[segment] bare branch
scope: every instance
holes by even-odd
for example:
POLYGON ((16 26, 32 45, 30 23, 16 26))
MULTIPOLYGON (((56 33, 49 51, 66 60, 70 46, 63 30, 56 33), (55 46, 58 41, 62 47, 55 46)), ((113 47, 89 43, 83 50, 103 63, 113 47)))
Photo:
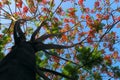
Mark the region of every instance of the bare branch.
POLYGON ((26 21, 23 19, 19 19, 19 20, 15 22, 14 29, 14 36, 15 44, 19 43, 19 41, 25 41, 26 39, 25 40, 25 35, 22 31, 20 27, 21 20, 22 21, 26 21))
POLYGON ((38 51, 39 49, 39 48, 43 50, 48 49, 62 49, 71 48, 75 46, 80 45, 84 42, 83 41, 87 39, 87 36, 86 38, 81 41, 81 42, 68 46, 55 44, 41 44, 41 43, 37 45, 38 51))
POLYGON ((60 55, 53 54, 45 50, 42 50, 47 54, 53 56, 54 56, 65 61, 70 62, 76 65, 80 66, 80 65, 72 61, 59 56, 60 55))
POLYGON ((65 32, 61 33, 51 34, 45 34, 40 37, 39 38, 35 40, 35 42, 39 42, 43 41, 48 38, 51 37, 59 36, 65 33, 65 32))
POLYGON ((36 67, 38 75, 44 79, 45 80, 51 80, 49 78, 44 75, 42 70, 37 67, 37 69, 36 67))
POLYGON ((58 72, 48 69, 40 67, 38 67, 39 71, 47 72, 51 73, 55 75, 60 75, 58 76, 64 77, 70 80, 74 80, 72 78, 68 76, 58 72))
POLYGON ((105 35, 109 32, 110 32, 111 29, 119 22, 120 22, 120 20, 116 22, 111 25, 110 26, 100 38, 99 42, 101 42, 101 41, 105 35))
POLYGON ((42 21, 40 25, 34 32, 31 37, 31 41, 34 41, 35 39, 35 37, 43 25, 44 25, 45 21, 42 21))

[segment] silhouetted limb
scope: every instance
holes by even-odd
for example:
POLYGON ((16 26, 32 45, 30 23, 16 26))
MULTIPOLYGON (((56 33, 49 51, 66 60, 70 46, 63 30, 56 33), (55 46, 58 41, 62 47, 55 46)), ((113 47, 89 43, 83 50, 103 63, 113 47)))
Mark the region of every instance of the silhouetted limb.
POLYGON ((31 37, 31 40, 30 41, 34 42, 35 41, 35 37, 38 33, 41 28, 45 23, 45 21, 41 22, 40 26, 35 30, 31 37))
POLYGON ((40 71, 47 72, 52 73, 50 74, 58 75, 62 77, 66 78, 70 80, 74 80, 72 78, 68 76, 58 72, 48 69, 40 67, 38 67, 39 71, 40 73, 40 71))
POLYGON ((43 74, 43 70, 42 72, 38 67, 36 67, 37 71, 37 74, 45 80, 50 80, 48 77, 43 74))

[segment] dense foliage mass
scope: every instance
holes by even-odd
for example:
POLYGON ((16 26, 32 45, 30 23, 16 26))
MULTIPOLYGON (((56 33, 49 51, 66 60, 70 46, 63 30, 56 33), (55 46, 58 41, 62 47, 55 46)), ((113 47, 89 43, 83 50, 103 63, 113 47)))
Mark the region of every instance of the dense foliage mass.
MULTIPOLYGON (((93 80, 119 79, 120 77, 120 72, 119 61, 120 59, 119 50, 120 30, 119 32, 120 24, 120 0, 0 0, 0 59, 4 58, 6 51, 7 53, 11 50, 10 46, 14 44, 12 39, 13 35, 13 28, 15 21, 19 19, 24 19, 28 21, 20 25, 22 29, 26 35, 28 40, 35 29, 40 26, 43 21, 44 21, 44 23, 40 30, 39 34, 37 34, 36 38, 42 37, 40 40, 46 44, 56 44, 68 46, 72 46, 70 48, 60 49, 51 49, 46 51, 42 51, 42 50, 37 53, 36 54, 36 62, 39 67, 40 67, 39 70, 44 73, 45 76, 52 80, 69 80, 73 78, 77 80, 93 80)), ((41 79, 40 74, 35 77, 39 80, 41 79)))

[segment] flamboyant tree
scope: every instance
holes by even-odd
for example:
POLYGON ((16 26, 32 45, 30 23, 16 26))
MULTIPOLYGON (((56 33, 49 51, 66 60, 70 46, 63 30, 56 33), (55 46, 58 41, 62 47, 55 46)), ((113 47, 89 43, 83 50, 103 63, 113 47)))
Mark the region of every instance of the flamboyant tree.
POLYGON ((14 44, 12 39, 13 35, 13 28, 15 21, 19 19, 23 19, 27 20, 26 22, 21 24, 22 29, 26 35, 28 40, 35 29, 39 27, 40 29, 39 34, 37 34, 36 39, 46 44, 48 44, 49 50, 42 50, 37 53, 36 54, 36 61, 39 73, 40 72, 44 74, 42 75, 37 74, 36 78, 39 80, 42 78, 54 80, 68 80, 72 79, 79 80, 88 80, 92 79, 96 80, 113 79, 111 78, 116 79, 120 78, 119 59, 120 61, 119 52, 119 40, 120 30, 119 32, 120 24, 120 1, 118 0, 0 0, 0 59, 4 58, 6 52, 8 53, 10 50, 12 45, 14 44), (64 45, 64 47, 60 48, 54 49, 50 49, 52 47, 51 44, 64 45), (69 47, 65 47, 66 46, 71 46, 69 47), (45 77, 40 77, 43 76, 45 77))

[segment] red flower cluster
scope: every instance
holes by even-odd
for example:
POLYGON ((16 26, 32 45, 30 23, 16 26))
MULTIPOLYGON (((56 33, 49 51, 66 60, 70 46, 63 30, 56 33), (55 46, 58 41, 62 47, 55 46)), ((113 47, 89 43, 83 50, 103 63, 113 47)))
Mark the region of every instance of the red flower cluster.
POLYGON ((99 7, 100 5, 99 1, 96 1, 94 4, 95 7, 99 7))
POLYGON ((17 3, 16 2, 16 6, 19 8, 22 8, 22 1, 17 3))
POLYGON ((83 5, 83 1, 85 0, 79 0, 78 3, 79 5, 83 5))
POLYGON ((25 6, 23 8, 23 13, 27 13, 29 9, 27 8, 29 7, 25 6))

